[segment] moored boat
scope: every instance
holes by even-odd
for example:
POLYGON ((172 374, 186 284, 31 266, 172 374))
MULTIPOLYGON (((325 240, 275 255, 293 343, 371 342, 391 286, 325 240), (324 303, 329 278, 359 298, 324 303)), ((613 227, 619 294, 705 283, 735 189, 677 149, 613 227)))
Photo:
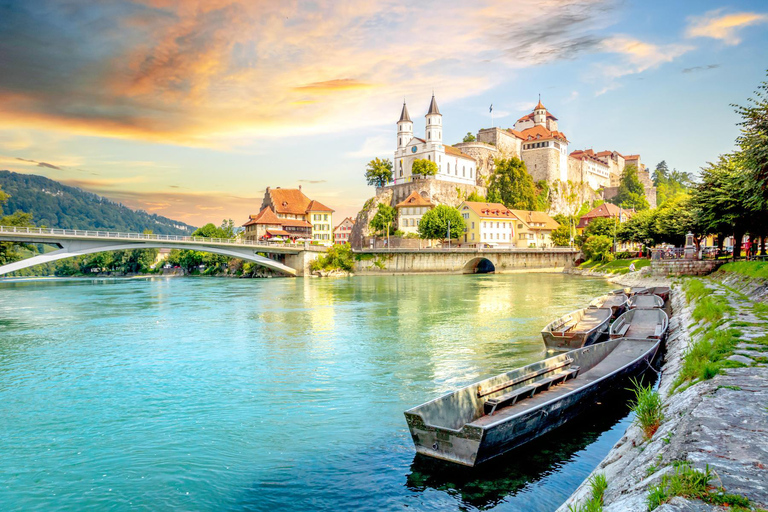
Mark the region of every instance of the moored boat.
POLYGON ((611 291, 612 294, 624 294, 630 297, 634 296, 633 295, 645 292, 649 288, 643 287, 626 287, 618 289, 611 291))
POLYGON ((661 308, 643 309, 637 308, 631 309, 620 316, 611 324, 609 334, 612 339, 626 337, 641 339, 645 338, 650 339, 662 339, 666 333, 668 325, 668 316, 661 308))
POLYGON ((629 299, 628 304, 629 309, 642 308, 640 309, 661 308, 664 306, 664 301, 659 295, 643 294, 636 294, 629 299))
POLYGON ((612 318, 615 318, 621 314, 626 310, 628 301, 627 295, 623 294, 608 294, 594 299, 589 303, 589 307, 598 308, 610 308, 612 312, 612 318))
POLYGON ((417 452, 424 455, 468 466, 473 466, 520 446, 561 425, 586 410, 595 400, 645 371, 659 350, 660 340, 622 338, 591 345, 549 358, 476 383, 406 411, 405 415, 417 452))
POLYGON ((658 286, 656 287, 651 287, 637 293, 639 294, 656 295, 662 298, 663 302, 665 303, 669 300, 670 288, 666 286, 658 286))
POLYGON ((586 308, 569 313, 547 325, 541 332, 546 347, 550 350, 571 350, 595 343, 607 332, 612 313, 610 309, 594 308, 586 308))

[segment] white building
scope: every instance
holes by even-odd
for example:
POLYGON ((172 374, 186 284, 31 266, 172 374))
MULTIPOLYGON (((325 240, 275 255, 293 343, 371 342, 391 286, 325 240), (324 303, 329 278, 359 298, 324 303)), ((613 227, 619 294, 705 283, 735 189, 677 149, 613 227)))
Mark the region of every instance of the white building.
POLYGON ((413 162, 418 159, 422 159, 434 162, 437 166, 438 171, 434 178, 438 180, 471 185, 475 185, 477 178, 477 165, 475 159, 462 153, 459 149, 444 145, 442 139, 442 117, 433 94, 426 118, 425 138, 414 137, 413 124, 410 118, 405 102, 397 126, 397 148, 395 152, 393 166, 393 184, 400 184, 409 182, 423 177, 412 173, 413 162))
POLYGON ((423 198, 418 192, 414 191, 404 200, 396 205, 398 217, 398 228, 406 234, 410 233, 417 234, 419 224, 423 215, 433 208, 434 204, 423 198))

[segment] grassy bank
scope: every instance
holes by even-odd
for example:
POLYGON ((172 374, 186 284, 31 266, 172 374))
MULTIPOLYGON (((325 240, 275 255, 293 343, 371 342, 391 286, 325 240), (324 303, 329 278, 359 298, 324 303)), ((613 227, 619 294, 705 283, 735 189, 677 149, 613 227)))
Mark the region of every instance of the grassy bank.
POLYGON ((619 259, 604 263, 600 261, 593 261, 589 260, 583 263, 579 267, 579 269, 615 274, 625 274, 629 273, 629 268, 632 263, 634 263, 636 272, 637 271, 650 265, 650 259, 640 258, 638 259, 619 259))
POLYGON ((731 272, 754 278, 768 279, 768 261, 740 261, 738 262, 732 262, 722 265, 719 270, 725 272, 731 272))

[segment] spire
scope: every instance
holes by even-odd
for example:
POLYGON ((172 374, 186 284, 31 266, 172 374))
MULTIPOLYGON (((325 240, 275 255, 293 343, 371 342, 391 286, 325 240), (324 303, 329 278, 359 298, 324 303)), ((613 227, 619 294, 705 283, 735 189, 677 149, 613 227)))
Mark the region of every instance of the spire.
POLYGON ((537 105, 536 106, 534 110, 538 110, 541 109, 546 110, 546 109, 541 102, 540 93, 539 96, 539 100, 537 105))
POLYGON ((404 99, 404 101, 403 106, 400 118, 398 122, 412 122, 409 116, 409 115, 406 104, 404 99))
POLYGON ((434 92, 433 93, 431 101, 427 115, 438 114, 436 115, 441 115, 440 113, 435 99, 434 92))

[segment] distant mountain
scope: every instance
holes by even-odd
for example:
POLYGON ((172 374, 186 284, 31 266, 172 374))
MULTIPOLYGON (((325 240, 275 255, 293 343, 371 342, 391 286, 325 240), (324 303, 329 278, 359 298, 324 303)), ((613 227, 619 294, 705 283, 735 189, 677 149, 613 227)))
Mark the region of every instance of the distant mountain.
POLYGON ((7 202, 1 206, 4 214, 11 214, 19 210, 32 214, 35 224, 54 228, 69 229, 95 229, 125 232, 141 232, 148 229, 157 234, 190 234, 196 228, 185 223, 140 210, 133 210, 125 206, 98 195, 65 185, 42 176, 23 174, 7 171, 0 171, 0 189, 10 196, 7 202))

